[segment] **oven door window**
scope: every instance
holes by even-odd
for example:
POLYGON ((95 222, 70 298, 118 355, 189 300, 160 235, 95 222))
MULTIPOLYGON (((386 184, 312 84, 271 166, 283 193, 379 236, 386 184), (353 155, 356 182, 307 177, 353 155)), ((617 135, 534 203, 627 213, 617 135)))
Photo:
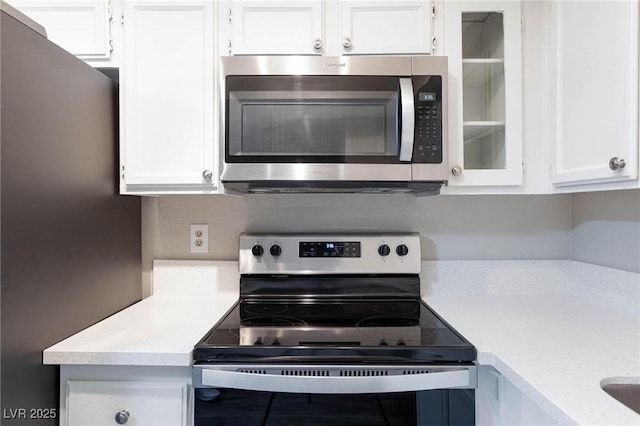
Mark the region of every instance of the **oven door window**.
POLYGON ((298 162, 313 163, 395 163, 399 162, 399 119, 400 113, 399 78, 383 76, 228 76, 226 80, 226 145, 225 154, 227 162, 258 163, 298 162))

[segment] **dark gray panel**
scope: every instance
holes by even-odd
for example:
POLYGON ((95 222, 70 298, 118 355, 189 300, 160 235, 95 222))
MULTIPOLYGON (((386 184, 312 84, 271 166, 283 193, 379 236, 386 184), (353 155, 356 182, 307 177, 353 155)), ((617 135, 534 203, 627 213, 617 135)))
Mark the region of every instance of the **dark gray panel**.
MULTIPOLYGON (((42 350, 141 299, 141 248, 140 199, 117 195, 117 137, 116 120, 117 102, 111 80, 3 13, 1 24, 1 144, 2 284, 1 302, 2 322, 2 409, 58 407, 58 383, 57 367, 42 365, 42 350)), ((3 420, 2 424, 22 424, 55 425, 58 420, 3 420)))

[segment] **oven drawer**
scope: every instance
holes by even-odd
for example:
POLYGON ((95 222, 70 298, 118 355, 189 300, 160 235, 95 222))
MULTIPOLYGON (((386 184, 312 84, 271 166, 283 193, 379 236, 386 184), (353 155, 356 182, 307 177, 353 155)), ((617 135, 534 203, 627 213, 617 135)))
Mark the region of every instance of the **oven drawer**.
POLYGON ((319 365, 270 365, 258 364, 230 365, 194 365, 193 387, 211 387, 273 392, 329 394, 353 394, 419 391, 441 389, 474 389, 477 384, 477 371, 475 366, 399 366, 319 365))

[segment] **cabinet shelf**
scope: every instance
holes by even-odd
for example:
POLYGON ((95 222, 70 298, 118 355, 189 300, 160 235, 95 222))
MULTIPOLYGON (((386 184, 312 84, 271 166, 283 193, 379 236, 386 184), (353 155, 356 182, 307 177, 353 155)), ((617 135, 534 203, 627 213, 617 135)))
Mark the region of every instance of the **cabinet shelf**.
POLYGON ((463 125, 464 143, 467 144, 477 142, 505 131, 505 121, 465 121, 463 125))
POLYGON ((504 59, 467 59, 462 61, 463 67, 463 86, 469 88, 469 87, 474 88, 485 86, 492 81, 504 81, 504 59))

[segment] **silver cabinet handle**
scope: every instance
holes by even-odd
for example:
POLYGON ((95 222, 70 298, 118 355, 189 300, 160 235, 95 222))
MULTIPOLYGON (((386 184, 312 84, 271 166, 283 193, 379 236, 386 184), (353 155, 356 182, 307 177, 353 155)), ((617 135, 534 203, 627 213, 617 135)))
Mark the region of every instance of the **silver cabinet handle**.
POLYGON ((463 168, 460 166, 455 166, 451 169, 451 173, 455 176, 461 176, 463 173, 463 168))
POLYGON ((121 410, 120 412, 116 413, 115 418, 115 422, 120 425, 126 424, 129 418, 130 414, 127 410, 121 410))
POLYGON ((318 38, 317 38, 313 40, 313 48, 317 50, 322 48, 323 47, 323 43, 322 39, 318 38))
POLYGON ((213 176, 213 172, 209 170, 204 170, 202 174, 203 178, 207 181, 209 181, 211 180, 213 176))
POLYGON ((429 390, 436 389, 461 388, 468 388, 473 387, 472 373, 470 369, 465 368, 449 371, 401 375, 348 377, 298 376, 259 374, 209 369, 203 369, 201 377, 202 385, 226 388, 275 392, 301 393, 340 394, 353 394, 429 390))
POLYGON ((352 45, 352 39, 349 37, 344 37, 342 41, 343 46, 346 48, 350 48, 352 45))
POLYGON ((614 157, 610 159, 609 164, 609 168, 614 171, 619 169, 623 169, 626 165, 626 164, 625 160, 617 157, 614 157))

